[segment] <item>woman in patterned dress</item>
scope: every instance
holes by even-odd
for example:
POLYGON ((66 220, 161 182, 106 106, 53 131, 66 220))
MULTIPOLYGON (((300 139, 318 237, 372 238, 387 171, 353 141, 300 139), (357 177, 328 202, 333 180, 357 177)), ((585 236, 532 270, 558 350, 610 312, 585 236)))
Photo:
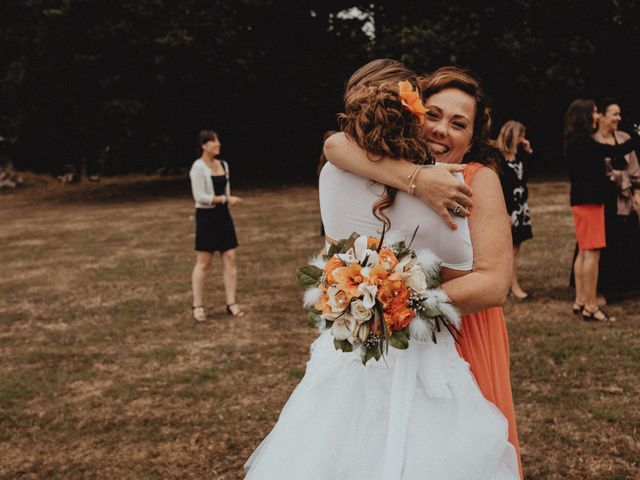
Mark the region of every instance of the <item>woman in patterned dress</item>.
POLYGON ((527 177, 522 159, 523 154, 530 156, 533 152, 530 142, 526 137, 526 127, 521 123, 510 119, 503 125, 496 141, 496 145, 504 157, 501 162, 501 181, 507 210, 510 217, 513 245, 514 261, 510 292, 513 297, 519 300, 524 300, 528 298, 528 294, 523 290, 519 283, 517 273, 517 260, 521 247, 522 242, 532 238, 531 218, 528 203, 527 177))

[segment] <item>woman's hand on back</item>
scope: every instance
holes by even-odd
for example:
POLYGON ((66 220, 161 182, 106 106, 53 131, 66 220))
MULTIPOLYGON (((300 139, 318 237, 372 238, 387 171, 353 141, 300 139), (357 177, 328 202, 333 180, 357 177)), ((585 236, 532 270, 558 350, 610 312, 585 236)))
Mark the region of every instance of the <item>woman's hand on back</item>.
POLYGON ((453 219, 454 212, 457 206, 461 206, 456 214, 463 217, 469 216, 468 207, 472 206, 471 198, 472 190, 452 174, 456 172, 462 172, 467 166, 460 164, 440 164, 423 168, 416 180, 415 196, 438 213, 451 229, 456 229, 457 227, 453 219))
MULTIPOLYGON (((343 133, 339 132, 326 139, 324 146, 324 152, 329 162, 340 168, 403 191, 407 191, 409 187, 407 178, 414 172, 416 166, 407 160, 383 157, 374 161, 370 160, 365 151, 343 133)), ((440 164, 426 167, 415 178, 414 182, 416 186, 413 194, 439 214, 448 226, 453 230, 457 228, 452 216, 458 204, 462 205, 458 214, 468 216, 469 212, 466 207, 471 207, 471 189, 452 174, 464 170, 465 165, 449 164, 440 164)))

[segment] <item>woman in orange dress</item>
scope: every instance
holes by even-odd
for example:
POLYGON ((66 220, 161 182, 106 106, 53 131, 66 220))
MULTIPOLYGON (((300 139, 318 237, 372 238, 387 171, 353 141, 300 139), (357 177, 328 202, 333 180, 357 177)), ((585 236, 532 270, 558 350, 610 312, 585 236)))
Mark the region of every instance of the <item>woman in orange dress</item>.
MULTIPOLYGON (((522 476, 517 430, 510 378, 510 355, 509 342, 503 310, 499 305, 476 312, 466 314, 462 316, 461 339, 457 349, 461 355, 468 363, 484 396, 496 405, 506 417, 509 423, 509 441, 515 446, 520 464, 520 475, 522 476)), ((472 186, 475 172, 482 168, 488 168, 479 163, 470 163, 463 173, 466 185, 472 186)))
POLYGON ((490 116, 484 95, 478 82, 466 72, 453 67, 444 67, 424 79, 421 85, 427 112, 425 130, 431 152, 436 161, 447 165, 425 167, 414 174, 415 166, 408 161, 391 160, 384 157, 371 159, 342 133, 330 137, 325 144, 325 153, 329 161, 342 168, 384 184, 413 193, 438 212, 448 224, 452 225, 450 213, 469 217, 471 204, 467 195, 473 190, 473 214, 468 218, 474 253, 474 267, 470 274, 445 282, 442 287, 463 315, 460 353, 469 364, 483 394, 501 410, 509 424, 509 439, 519 453, 515 416, 509 373, 509 346, 504 316, 501 307, 506 298, 510 284, 512 264, 510 225, 498 176, 492 167, 497 159, 489 144, 490 116), (463 171, 468 188, 449 173, 463 171), (485 164, 473 163, 465 167, 457 164, 474 161, 485 164), (370 160, 379 162, 374 170, 370 165, 370 160))

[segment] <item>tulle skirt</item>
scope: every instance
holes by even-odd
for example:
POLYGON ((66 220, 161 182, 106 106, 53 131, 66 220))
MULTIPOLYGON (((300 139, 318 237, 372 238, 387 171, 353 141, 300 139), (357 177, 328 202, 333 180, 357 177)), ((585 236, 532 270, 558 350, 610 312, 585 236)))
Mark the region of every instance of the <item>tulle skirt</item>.
POLYGON ((275 426, 246 463, 247 475, 244 480, 427 480, 518 480, 518 465, 514 448, 507 440, 507 421, 498 409, 483 397, 467 365, 457 352, 448 332, 438 334, 438 343, 411 341, 408 350, 390 349, 383 359, 362 364, 358 350, 348 353, 335 350, 330 332, 323 332, 313 344, 305 375, 285 405, 275 426))

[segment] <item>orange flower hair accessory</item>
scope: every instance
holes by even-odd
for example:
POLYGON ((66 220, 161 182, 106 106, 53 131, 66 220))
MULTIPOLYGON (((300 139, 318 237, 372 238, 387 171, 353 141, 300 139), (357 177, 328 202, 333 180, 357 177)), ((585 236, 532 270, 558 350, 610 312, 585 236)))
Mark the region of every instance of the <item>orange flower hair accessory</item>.
POLYGON ((410 82, 405 80, 398 83, 400 98, 401 96, 402 103, 411 113, 418 117, 420 125, 425 124, 425 116, 426 110, 419 95, 417 90, 412 86, 410 82))

